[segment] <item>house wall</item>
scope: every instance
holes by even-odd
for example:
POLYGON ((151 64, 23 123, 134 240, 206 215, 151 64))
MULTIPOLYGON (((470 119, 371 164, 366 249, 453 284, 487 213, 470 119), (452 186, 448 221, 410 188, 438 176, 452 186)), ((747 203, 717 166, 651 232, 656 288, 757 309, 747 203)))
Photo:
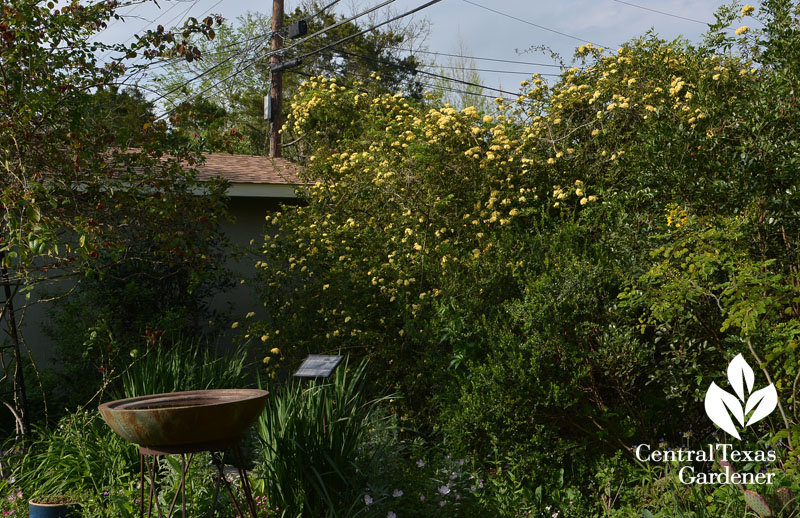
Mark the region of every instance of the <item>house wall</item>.
POLYGON ((257 317, 263 313, 263 307, 258 301, 251 280, 255 272, 255 264, 258 260, 256 253, 257 248, 263 241, 263 237, 267 227, 267 216, 280 210, 282 204, 297 204, 296 200, 281 198, 238 197, 231 200, 229 211, 236 221, 223 223, 222 232, 231 242, 238 257, 228 262, 228 268, 232 271, 236 284, 233 288, 217 296, 211 305, 212 309, 227 312, 234 321, 243 320, 246 314, 252 311, 257 317))
MULTIPOLYGON (((221 232, 230 242, 235 252, 227 265, 233 274, 236 284, 231 288, 217 295, 210 303, 211 308, 226 316, 218 322, 230 328, 230 321, 243 320, 247 313, 253 310, 258 316, 263 309, 255 297, 255 293, 249 283, 240 284, 240 280, 249 280, 254 275, 254 266, 257 258, 251 249, 248 253, 251 241, 255 247, 263 240, 267 215, 280 209, 282 204, 296 204, 297 200, 289 198, 266 196, 239 196, 230 198, 229 211, 235 221, 230 222, 226 221, 221 224, 221 232)), ((20 330, 28 349, 39 367, 51 366, 55 342, 43 332, 43 328, 49 321, 49 313, 53 304, 46 302, 31 304, 25 311, 20 324, 20 330)), ((67 281, 57 283, 38 285, 32 296, 33 301, 68 291, 75 284, 67 281)), ((20 298, 14 301, 18 307, 24 306, 25 301, 20 298)), ((286 195, 282 190, 276 194, 286 195)))

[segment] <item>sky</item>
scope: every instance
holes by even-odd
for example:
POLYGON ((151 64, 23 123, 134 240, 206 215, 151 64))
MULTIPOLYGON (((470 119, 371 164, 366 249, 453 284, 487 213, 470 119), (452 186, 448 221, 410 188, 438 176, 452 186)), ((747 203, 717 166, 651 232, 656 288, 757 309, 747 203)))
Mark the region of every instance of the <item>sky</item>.
MULTIPOLYGON (((702 22, 713 22, 715 9, 726 2, 707 0, 564 0, 560 1, 524 0, 443 0, 406 19, 419 23, 424 19, 430 25, 427 37, 415 45, 425 50, 444 53, 460 53, 480 57, 541 63, 554 63, 549 54, 530 48, 544 45, 559 54, 569 63, 576 46, 589 42, 616 50, 619 45, 652 29, 661 37, 670 40, 681 36, 698 42, 707 28, 702 22)), ((130 14, 125 20, 114 23, 97 38, 108 43, 123 41, 142 31, 160 24, 168 27, 180 23, 189 16, 201 17, 211 13, 220 14, 231 22, 248 11, 272 12, 272 0, 264 0, 258 3, 242 0, 160 0, 157 6, 150 2, 121 9, 120 14, 130 14)), ((480 70, 501 70, 506 73, 480 71, 480 83, 486 86, 517 92, 520 82, 535 72, 544 73, 558 72, 557 68, 476 60, 473 65, 480 70)), ((396 0, 389 5, 374 12, 370 21, 375 23, 424 5, 427 0, 396 0)), ((379 4, 383 0, 342 0, 331 8, 341 15, 352 15, 379 4)), ((439 65, 453 65, 448 57, 423 54, 429 60, 437 60, 439 65)), ((290 13, 302 0, 285 0, 285 10, 290 13)))

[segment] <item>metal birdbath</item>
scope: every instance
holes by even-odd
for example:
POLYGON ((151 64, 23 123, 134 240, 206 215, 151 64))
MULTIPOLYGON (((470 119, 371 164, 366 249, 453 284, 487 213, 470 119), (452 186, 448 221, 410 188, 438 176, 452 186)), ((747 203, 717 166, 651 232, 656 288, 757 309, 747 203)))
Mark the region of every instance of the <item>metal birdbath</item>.
POLYGON ((251 389, 218 389, 157 394, 119 400, 100 404, 99 410, 106 423, 121 437, 139 446, 140 460, 140 516, 144 517, 144 477, 147 470, 150 485, 147 517, 151 516, 154 499, 159 517, 163 516, 155 488, 158 455, 181 454, 182 462, 181 479, 166 515, 171 517, 180 493, 182 504, 182 516, 186 517, 186 475, 194 453, 209 451, 218 470, 211 513, 215 512, 220 483, 225 484, 239 515, 243 515, 230 483, 225 476, 221 451, 232 449, 248 510, 253 518, 257 516, 248 478, 244 469, 238 445, 245 432, 257 419, 266 405, 267 391, 251 389))

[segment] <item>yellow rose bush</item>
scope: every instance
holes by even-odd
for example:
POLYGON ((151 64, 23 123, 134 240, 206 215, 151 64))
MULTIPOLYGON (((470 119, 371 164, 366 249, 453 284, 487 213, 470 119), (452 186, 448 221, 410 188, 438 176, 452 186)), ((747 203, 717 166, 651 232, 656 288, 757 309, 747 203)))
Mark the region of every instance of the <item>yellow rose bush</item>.
MULTIPOLYGON (((631 444, 715 440, 716 429, 703 413, 704 392, 738 352, 773 374, 784 411, 748 429, 749 444, 768 444, 779 452, 779 463, 765 468, 793 474, 798 420, 789 407, 797 396, 798 279, 798 111, 793 108, 797 44, 789 2, 772 2, 755 9, 722 9, 720 25, 753 15, 764 27, 737 35, 713 25, 703 46, 661 40, 650 33, 613 51, 586 44, 576 50, 574 65, 552 85, 535 76, 524 82, 515 102, 497 99, 493 113, 372 92, 367 84, 342 84, 317 76, 301 87, 287 124, 306 157, 304 203, 267 218, 269 230, 262 246, 257 281, 268 317, 249 326, 248 335, 261 338, 268 371, 276 375, 292 368, 306 353, 345 353, 369 358, 375 386, 400 391, 399 419, 459 451, 499 463, 520 488, 510 505, 513 512, 557 510, 564 516, 618 515, 645 507, 656 516, 673 516, 694 506, 691 494, 667 491, 664 483, 634 485, 631 444), (619 498, 607 509, 601 496, 620 487, 619 498)), ((712 515, 745 507, 739 488, 710 489, 700 499, 712 515)), ((792 478, 780 475, 782 487, 800 489, 792 478)))

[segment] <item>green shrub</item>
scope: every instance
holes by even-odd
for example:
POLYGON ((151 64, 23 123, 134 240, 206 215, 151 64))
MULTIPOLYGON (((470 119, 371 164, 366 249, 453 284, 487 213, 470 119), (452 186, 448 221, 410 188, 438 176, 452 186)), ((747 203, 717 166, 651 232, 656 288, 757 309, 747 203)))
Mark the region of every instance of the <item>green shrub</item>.
MULTIPOLYGON (((633 443, 677 440, 689 430, 708 438, 715 429, 703 411, 703 397, 712 380, 723 379, 727 362, 741 352, 775 382, 782 408, 747 432, 774 444, 792 438, 788 450, 798 450, 800 413, 788 404, 799 397, 800 277, 799 115, 794 106, 800 43, 796 2, 769 0, 756 13, 764 29, 727 33, 724 27, 750 14, 724 7, 704 44, 697 46, 648 34, 611 53, 587 44, 576 49, 575 65, 549 86, 539 76, 524 82, 517 101, 498 101, 495 115, 422 104, 395 94, 371 96, 323 78, 312 78, 301 89, 287 124, 314 149, 307 168, 306 206, 288 207, 271 221, 277 231, 265 237, 257 280, 268 316, 247 330, 262 341, 271 368, 307 354, 346 348, 378 365, 377 386, 392 386, 404 396, 401 416, 422 432, 443 431, 443 441, 457 454, 480 459, 501 458, 504 471, 515 474, 496 489, 529 494, 552 507, 556 495, 580 487, 591 492, 578 512, 610 512, 606 488, 595 479, 621 453, 614 467, 622 473, 633 443)), ((796 477, 796 456, 788 455, 779 468, 796 477)), ((710 496, 680 495, 689 507, 710 496)))
POLYGON ((62 418, 52 430, 38 429, 14 473, 17 483, 26 497, 66 495, 98 496, 104 493, 130 487, 138 478, 138 449, 111 431, 96 411, 79 411, 62 418))
POLYGON ((173 345, 161 344, 154 346, 133 362, 122 376, 122 386, 116 397, 136 397, 144 395, 180 391, 231 388, 244 388, 254 380, 248 379, 247 364, 247 347, 239 346, 230 350, 208 345, 202 340, 180 340, 173 345))
POLYGON ((358 463, 365 462, 365 447, 371 434, 384 432, 393 423, 378 407, 390 398, 368 399, 362 390, 367 371, 365 363, 351 369, 346 363, 338 367, 331 379, 319 382, 292 382, 276 390, 270 397, 265 411, 259 419, 256 430, 262 447, 259 469, 261 476, 256 487, 267 495, 269 501, 281 510, 282 516, 348 516, 363 485, 358 463))

